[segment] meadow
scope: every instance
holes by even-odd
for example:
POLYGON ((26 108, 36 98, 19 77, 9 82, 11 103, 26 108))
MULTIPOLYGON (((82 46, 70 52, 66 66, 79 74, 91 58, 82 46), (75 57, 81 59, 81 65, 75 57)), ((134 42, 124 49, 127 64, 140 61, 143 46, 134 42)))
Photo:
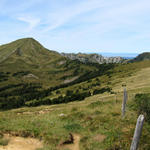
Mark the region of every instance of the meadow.
MULTIPOLYGON (((134 103, 134 95, 141 93, 150 93, 150 80, 148 76, 150 72, 150 67, 146 67, 130 75, 123 78, 122 79, 121 75, 115 76, 117 75, 112 76, 113 79, 111 83, 112 90, 115 93, 106 92, 102 94, 99 94, 88 97, 83 101, 78 101, 62 104, 53 105, 49 106, 27 107, 5 111, 0 111, 0 129, 1 135, 7 133, 14 136, 18 136, 28 138, 30 137, 39 139, 42 143, 43 147, 39 150, 52 150, 65 149, 96 150, 126 150, 130 148, 131 143, 137 119, 139 115, 134 103), (128 93, 128 98, 126 114, 124 119, 122 119, 121 114, 121 108, 123 97, 123 93, 124 85, 125 83, 128 93), (70 134, 74 137, 74 141, 70 141, 70 134), (68 144, 63 144, 68 141, 71 142, 68 144)), ((149 141, 150 137, 150 127, 149 122, 145 121, 141 138, 139 148, 139 150, 146 150, 150 149, 150 145, 149 141)), ((7 144, 7 140, 1 137, 0 144, 3 145, 7 144)))

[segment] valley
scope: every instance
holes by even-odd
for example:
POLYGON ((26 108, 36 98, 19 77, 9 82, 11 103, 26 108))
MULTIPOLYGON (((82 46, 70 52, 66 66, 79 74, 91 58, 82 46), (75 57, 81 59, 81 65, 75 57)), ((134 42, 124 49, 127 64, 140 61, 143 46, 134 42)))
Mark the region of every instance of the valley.
MULTIPOLYGON (((148 150, 150 147, 149 141, 150 137, 150 127, 149 123, 148 112, 144 111, 143 107, 139 108, 141 103, 137 100, 141 96, 140 94, 150 94, 150 80, 149 76, 150 72, 150 61, 147 56, 145 60, 145 53, 141 61, 141 55, 134 60, 117 63, 105 63, 103 64, 87 62, 82 62, 78 60, 72 60, 63 56, 56 52, 45 49, 42 45, 35 40, 30 38, 26 38, 4 45, 0 46, 0 125, 0 149, 13 150, 19 150, 24 148, 24 150, 98 150, 128 150, 130 147, 136 123, 137 118, 140 112, 145 114, 146 120, 144 124, 143 130, 139 146, 139 150, 148 150), (124 120, 121 116, 121 111, 123 96, 123 91, 125 87, 128 93, 128 97, 126 114, 124 120), (26 147, 25 145, 31 145, 31 147, 26 147), (15 145, 16 149, 11 148, 15 145), (25 147, 20 147, 22 144, 25 147)), ((148 109, 144 104, 144 108, 148 109)))

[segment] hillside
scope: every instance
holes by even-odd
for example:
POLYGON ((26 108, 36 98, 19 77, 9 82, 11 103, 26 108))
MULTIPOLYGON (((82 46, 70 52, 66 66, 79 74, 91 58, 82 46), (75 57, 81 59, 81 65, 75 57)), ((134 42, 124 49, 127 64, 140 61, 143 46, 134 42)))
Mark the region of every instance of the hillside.
POLYGON ((130 148, 131 142, 133 135, 137 118, 139 113, 143 113, 146 119, 144 125, 141 140, 139 146, 139 150, 146 150, 150 149, 150 145, 149 141, 150 137, 150 120, 149 113, 150 81, 149 77, 150 71, 150 61, 138 61, 130 63, 113 63, 103 64, 84 62, 77 60, 71 60, 54 51, 48 50, 35 40, 31 38, 24 39, 21 39, 5 45, 0 46, 0 55, 1 59, 0 66, 1 69, 0 74, 0 149, 22 150, 100 150, 126 150, 130 148), (123 90, 126 86, 128 94, 128 97, 126 115, 124 119, 121 116, 121 108, 123 96, 123 90))
MULTIPOLYGON (((96 77, 104 74, 110 69, 114 67, 113 63, 108 65, 107 64, 103 65, 93 64, 89 63, 85 64, 79 61, 73 60, 68 59, 62 56, 58 52, 48 50, 45 48, 38 42, 32 38, 24 38, 26 39, 21 39, 5 45, 0 46, 0 56, 1 60, 0 65, 1 70, 0 71, 0 108, 10 108, 19 107, 25 105, 25 103, 31 100, 40 99, 45 97, 50 96, 54 98, 53 94, 56 90, 83 82, 96 77)), ((57 101, 56 99, 51 101, 57 101)))
POLYGON ((0 46, 0 62, 1 74, 3 74, 3 76, 9 76, 9 81, 13 80, 13 81, 17 82, 22 80, 25 82, 29 80, 30 81, 39 82, 44 83, 44 86, 54 86, 62 84, 67 81, 64 80, 72 80, 84 74, 85 72, 93 70, 96 71, 97 69, 96 67, 83 64, 75 61, 71 61, 62 56, 58 53, 57 52, 48 50, 35 40, 31 38, 24 38, 26 39, 21 39, 5 45, 0 46))
POLYGON ((79 100, 83 100, 87 97, 98 94, 102 94, 106 92, 110 93, 114 93, 112 83, 118 79, 129 76, 133 74, 137 71, 148 66, 149 66, 149 62, 139 62, 123 64, 121 63, 114 63, 102 64, 86 62, 87 63, 82 62, 78 60, 71 60, 65 57, 54 51, 50 51, 45 48, 38 42, 32 38, 24 38, 5 45, 0 46, 0 55, 2 60, 0 63, 1 72, 0 70, 0 109, 4 110, 7 109, 17 108, 26 106, 31 107, 31 106, 48 105, 58 104, 63 103, 67 103, 73 101, 79 100))
MULTIPOLYGON (((0 146, 0 149, 11 148, 14 150, 24 148, 24 150, 32 150, 31 146, 25 146, 27 142, 35 148, 40 148, 40 150, 67 150, 100 150, 126 150, 130 149, 132 139, 138 115, 138 111, 135 106, 134 99, 134 95, 141 93, 150 93, 150 81, 148 77, 150 70, 150 62, 142 62, 138 63, 134 63, 126 65, 126 64, 115 69, 115 73, 111 74, 106 83, 109 82, 109 85, 115 93, 111 93, 107 92, 100 94, 95 95, 88 97, 83 101, 79 101, 71 102, 67 104, 62 104, 49 106, 31 107, 27 107, 0 112, 0 133, 5 136, 0 139, 0 145, 6 145, 4 146, 0 146), (128 91, 128 98, 126 115, 124 119, 122 119, 121 114, 121 108, 123 96, 123 89, 125 84, 128 91), (70 133, 73 137, 73 141, 71 140, 70 133), (133 68, 136 68, 137 70, 132 72, 133 68), (15 144, 15 149, 13 149, 13 144, 15 144), (21 142, 23 146, 19 145, 20 141, 21 142), (7 142, 9 138, 10 142, 7 142)), ((150 128, 149 124, 146 119, 144 123, 143 130, 139 146, 139 150, 148 150, 150 146, 149 140, 150 136, 149 132, 150 128)), ((104 76, 100 78, 101 84, 105 84, 104 76)), ((82 89, 84 86, 82 82, 82 89)), ((91 81, 94 82, 94 79, 91 81)))
POLYGON ((136 62, 141 61, 150 60, 150 52, 147 52, 143 53, 139 55, 134 59, 133 58, 132 62, 136 62))
POLYGON ((123 58, 119 57, 103 57, 102 55, 96 54, 86 54, 80 53, 76 54, 72 53, 61 53, 61 55, 66 57, 72 60, 79 60, 80 62, 87 63, 95 63, 102 64, 107 63, 105 64, 112 63, 121 63, 125 61, 123 58))
POLYGON ((64 60, 57 52, 51 51, 50 51, 45 48, 39 43, 35 40, 31 38, 24 38, 26 39, 21 39, 5 45, 0 46, 1 67, 3 71, 3 65, 5 65, 5 69, 7 70, 6 64, 9 67, 10 64, 11 66, 9 69, 13 66, 18 65, 15 69, 25 69, 27 68, 26 67, 31 66, 31 69, 42 68, 50 68, 51 63, 55 63, 60 60, 64 60), (25 67, 25 68, 21 68, 24 67, 25 67))

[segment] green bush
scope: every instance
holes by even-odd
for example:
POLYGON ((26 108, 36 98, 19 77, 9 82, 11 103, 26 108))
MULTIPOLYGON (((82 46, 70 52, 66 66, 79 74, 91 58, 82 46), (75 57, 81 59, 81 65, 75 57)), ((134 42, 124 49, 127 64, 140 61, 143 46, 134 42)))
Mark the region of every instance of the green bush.
POLYGON ((0 139, 0 145, 4 146, 8 145, 9 140, 7 139, 0 139))
POLYGON ((111 88, 107 87, 107 88, 96 89, 93 91, 93 95, 105 93, 103 92, 111 92, 111 88))
POLYGON ((147 121, 150 122, 150 94, 136 94, 135 99, 136 100, 134 100, 136 104, 136 108, 138 109, 139 114, 144 114, 147 121))

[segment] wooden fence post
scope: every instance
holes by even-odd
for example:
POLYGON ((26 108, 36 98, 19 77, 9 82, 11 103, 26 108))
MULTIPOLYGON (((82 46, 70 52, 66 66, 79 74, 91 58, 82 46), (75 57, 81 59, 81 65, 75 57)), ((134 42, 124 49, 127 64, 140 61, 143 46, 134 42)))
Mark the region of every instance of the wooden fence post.
POLYGON ((117 93, 115 96, 115 101, 117 104, 117 93))
POLYGON ((126 110, 126 106, 127 98, 127 92, 125 87, 124 89, 124 93, 122 107, 122 118, 124 118, 126 110))
POLYGON ((131 150, 137 150, 138 149, 138 145, 140 140, 140 138, 142 131, 144 120, 144 115, 140 115, 137 120, 137 122, 135 130, 134 135, 130 149, 131 150))

